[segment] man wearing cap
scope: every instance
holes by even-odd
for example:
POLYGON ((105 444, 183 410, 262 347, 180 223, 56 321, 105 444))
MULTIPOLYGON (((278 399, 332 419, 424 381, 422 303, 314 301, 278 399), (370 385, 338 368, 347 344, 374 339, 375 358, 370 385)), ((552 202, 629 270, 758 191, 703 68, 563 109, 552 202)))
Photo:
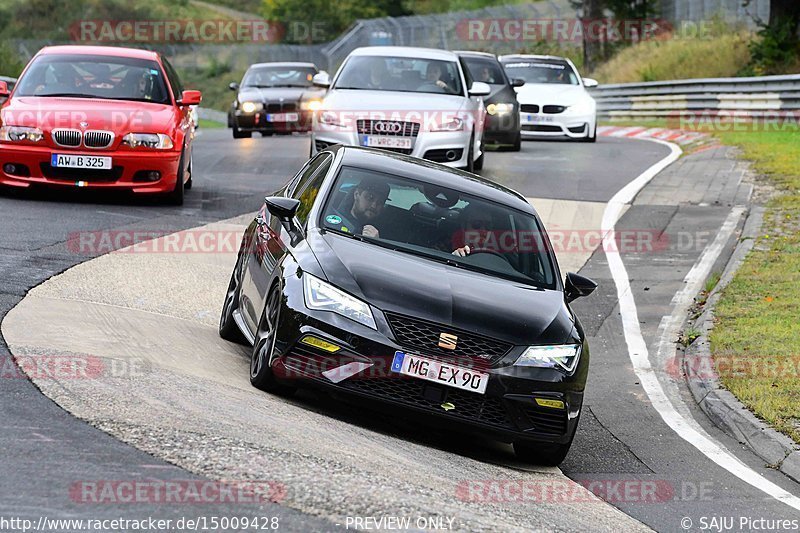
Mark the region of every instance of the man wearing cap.
POLYGON ((374 238, 380 238, 380 232, 375 225, 382 213, 390 191, 389 185, 382 179, 375 177, 363 178, 356 188, 352 197, 352 205, 337 209, 337 215, 325 219, 330 224, 339 226, 339 230, 374 238))

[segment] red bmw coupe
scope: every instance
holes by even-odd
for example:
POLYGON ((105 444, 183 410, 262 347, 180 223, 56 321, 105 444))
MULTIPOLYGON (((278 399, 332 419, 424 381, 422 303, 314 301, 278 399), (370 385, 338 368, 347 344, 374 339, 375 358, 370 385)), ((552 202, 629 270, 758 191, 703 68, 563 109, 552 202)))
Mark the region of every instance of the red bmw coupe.
MULTIPOLYGON (((184 190, 192 187, 192 142, 195 127, 190 108, 201 103, 200 91, 185 90, 174 68, 159 54, 150 51, 111 47, 79 46, 58 46, 43 48, 28 64, 6 102, 0 109, 0 185, 21 188, 37 185, 130 191, 134 193, 162 195, 175 205, 183 204, 184 190)), ((6 82, 0 81, 0 97, 10 94, 6 82)))

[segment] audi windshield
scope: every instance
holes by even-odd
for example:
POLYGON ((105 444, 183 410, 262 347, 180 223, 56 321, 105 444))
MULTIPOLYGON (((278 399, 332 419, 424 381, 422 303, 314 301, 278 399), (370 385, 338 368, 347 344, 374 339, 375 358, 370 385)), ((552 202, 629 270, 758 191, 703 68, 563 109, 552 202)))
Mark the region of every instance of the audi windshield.
POLYGON ((399 57, 371 56, 352 56, 345 64, 335 83, 334 89, 392 91, 459 95, 463 94, 460 72, 457 63, 453 61, 399 57))

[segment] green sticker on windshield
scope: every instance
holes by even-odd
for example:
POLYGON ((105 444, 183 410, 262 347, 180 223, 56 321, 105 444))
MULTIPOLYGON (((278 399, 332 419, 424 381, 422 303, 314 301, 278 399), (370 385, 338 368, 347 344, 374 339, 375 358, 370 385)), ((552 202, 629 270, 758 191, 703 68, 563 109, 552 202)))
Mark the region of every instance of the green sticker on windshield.
POLYGON ((336 215, 328 215, 325 220, 329 223, 332 224, 337 225, 341 223, 342 221, 341 217, 340 217, 336 215))

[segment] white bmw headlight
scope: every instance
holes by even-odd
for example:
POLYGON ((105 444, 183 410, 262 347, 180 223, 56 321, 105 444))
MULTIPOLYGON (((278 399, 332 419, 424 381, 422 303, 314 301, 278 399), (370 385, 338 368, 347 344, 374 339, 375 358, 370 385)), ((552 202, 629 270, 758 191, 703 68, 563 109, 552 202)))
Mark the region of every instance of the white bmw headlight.
POLYGON ((373 314, 368 304, 344 292, 330 284, 304 272, 303 276, 305 304, 310 309, 333 312, 377 330, 373 314))
POLYGON ((574 105, 568 106, 567 112, 574 114, 587 114, 595 112, 595 101, 590 97, 586 98, 581 100, 574 105))
POLYGON ((523 366, 547 368, 559 368, 564 370, 569 373, 573 371, 577 365, 581 351, 581 345, 551 345, 547 346, 531 346, 527 348, 514 364, 517 366, 523 366))

